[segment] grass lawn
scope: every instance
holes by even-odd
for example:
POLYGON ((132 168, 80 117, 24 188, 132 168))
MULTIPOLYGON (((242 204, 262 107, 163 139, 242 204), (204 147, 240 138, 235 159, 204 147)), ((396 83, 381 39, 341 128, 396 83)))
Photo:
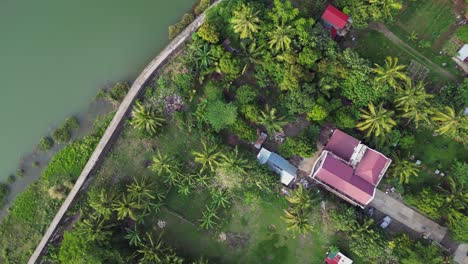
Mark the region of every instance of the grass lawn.
POLYGON ((387 56, 398 57, 400 64, 407 65, 413 60, 423 65, 431 70, 431 71, 428 77, 434 82, 444 82, 449 80, 446 77, 434 71, 425 61, 408 50, 396 45, 381 33, 373 30, 368 30, 360 32, 360 37, 357 41, 357 45, 355 48, 361 56, 371 61, 372 63, 383 64, 387 56))
POLYGON ((458 76, 460 74, 454 66, 449 56, 439 54, 442 47, 454 31, 455 27, 456 17, 452 10, 453 5, 451 0, 428 0, 426 1, 409 1, 401 13, 396 17, 394 23, 387 25, 392 32, 409 45, 440 66, 444 63, 449 64, 445 68, 449 71, 458 76), (418 41, 423 39, 429 41, 432 46, 428 48, 421 48, 418 44, 408 40, 408 36, 413 32, 417 33, 418 41))
MULTIPOLYGON (((324 254, 332 243, 332 236, 320 223, 316 225, 316 231, 304 236, 300 235, 294 238, 290 232, 286 230, 286 224, 281 217, 287 204, 283 198, 274 196, 261 198, 255 202, 247 204, 243 199, 237 198, 231 208, 224 213, 225 216, 217 231, 206 231, 199 228, 197 219, 200 218, 207 196, 202 192, 194 194, 187 198, 183 198, 179 195, 169 194, 166 204, 167 208, 153 218, 153 228, 156 232, 161 233, 165 241, 189 258, 196 258, 202 255, 220 263, 322 263, 324 254), (159 228, 155 227, 158 220, 168 221, 163 233, 159 228), (225 241, 219 241, 218 237, 220 232, 225 232, 229 238, 225 241), (168 211, 168 210, 178 213, 190 222, 183 220, 168 211)), ((320 216, 319 212, 315 217, 320 216)), ((313 221, 319 223, 322 221, 313 221)))

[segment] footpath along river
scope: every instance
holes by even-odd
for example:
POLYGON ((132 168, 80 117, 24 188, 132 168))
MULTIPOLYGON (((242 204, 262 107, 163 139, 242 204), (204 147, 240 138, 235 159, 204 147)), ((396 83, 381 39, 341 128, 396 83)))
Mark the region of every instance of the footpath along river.
POLYGON ((149 61, 168 43, 167 32, 168 26, 174 23, 195 4, 196 0, 139 0, 135 1, 121 0, 82 0, 78 1, 64 0, 0 0, 0 169, 0 181, 4 181, 10 174, 15 172, 21 158, 33 149, 41 137, 47 135, 69 115, 86 112, 98 89, 120 80, 133 80, 149 61))

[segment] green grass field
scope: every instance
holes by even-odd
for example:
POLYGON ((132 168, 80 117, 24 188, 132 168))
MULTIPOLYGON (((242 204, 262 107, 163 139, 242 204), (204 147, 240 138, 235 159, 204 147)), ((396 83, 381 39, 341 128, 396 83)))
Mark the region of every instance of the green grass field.
POLYGON ((445 69, 456 75, 460 75, 456 68, 452 66, 452 62, 449 56, 440 55, 441 48, 449 39, 455 28, 456 17, 452 10, 453 5, 451 0, 429 0, 425 1, 408 1, 404 9, 395 19, 395 23, 387 25, 392 32, 409 45, 440 66, 444 63, 449 64, 445 69), (419 40, 425 40, 430 42, 431 46, 427 48, 420 47, 419 40), (417 34, 418 40, 415 42, 408 40, 408 36, 413 32, 417 34))
MULTIPOLYGON (((232 207, 224 212, 224 219, 216 231, 204 231, 198 225, 198 220, 201 216, 206 196, 202 191, 184 199, 178 195, 169 195, 166 206, 170 210, 166 209, 153 218, 154 222, 152 229, 161 234, 166 242, 188 257, 195 258, 202 255, 219 263, 321 263, 325 253, 331 244, 332 240, 331 234, 324 230, 320 224, 316 224, 316 229, 313 233, 302 236, 293 237, 291 233, 286 230, 286 224, 281 218, 287 205, 283 198, 274 196, 261 198, 254 203, 248 204, 237 198, 232 207), (167 222, 167 226, 162 230, 155 227, 158 220, 163 220, 167 222), (227 241, 219 241, 218 237, 221 232, 227 233, 228 237, 227 241), (189 221, 183 220, 168 211, 171 210, 189 221)), ((318 207, 315 218, 320 216, 318 207)))
POLYGON ((360 33, 360 37, 357 42, 357 46, 355 48, 362 57, 367 59, 371 61, 372 63, 383 64, 387 56, 390 56, 399 58, 399 63, 405 65, 409 65, 412 59, 413 60, 425 66, 431 70, 431 74, 429 76, 430 80, 434 82, 443 82, 448 80, 445 76, 441 75, 436 72, 422 59, 414 54, 410 51, 398 46, 388 39, 381 33, 377 31, 371 30, 367 30, 360 33))

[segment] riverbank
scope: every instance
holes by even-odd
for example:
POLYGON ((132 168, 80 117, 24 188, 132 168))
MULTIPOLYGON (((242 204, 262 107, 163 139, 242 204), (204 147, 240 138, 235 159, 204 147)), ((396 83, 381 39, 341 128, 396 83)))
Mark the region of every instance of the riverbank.
MULTIPOLYGON (((19 162, 18 171, 22 172, 21 178, 17 175, 21 173, 11 174, 15 176, 15 181, 9 185, 9 193, 5 204, 0 211, 0 221, 2 221, 7 214, 9 208, 17 195, 26 190, 26 188, 39 179, 44 169, 50 161, 53 156, 59 151, 64 148, 67 144, 55 144, 49 151, 39 151, 36 146, 32 152, 25 154, 19 162)), ((112 104, 106 100, 97 99, 92 101, 89 105, 86 110, 74 115, 79 121, 79 128, 72 133, 71 143, 72 142, 87 135, 91 132, 95 120, 99 117, 109 114, 113 109, 112 104)))

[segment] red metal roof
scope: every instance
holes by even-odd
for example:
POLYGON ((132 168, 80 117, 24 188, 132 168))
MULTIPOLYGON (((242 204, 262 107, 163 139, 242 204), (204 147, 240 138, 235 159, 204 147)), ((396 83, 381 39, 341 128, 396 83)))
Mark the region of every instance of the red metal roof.
POLYGON ((383 170, 385 169, 386 165, 390 160, 380 153, 372 149, 368 148, 356 168, 355 173, 357 175, 369 183, 375 186, 379 181, 379 177, 383 170))
POLYGON ((328 5, 327 9, 325 11, 322 16, 322 19, 335 26, 340 29, 343 29, 347 23, 349 18, 349 16, 345 14, 336 8, 332 5, 328 5))
POLYGON ((336 129, 331 137, 328 142, 325 149, 330 151, 336 155, 344 160, 349 161, 353 153, 355 148, 359 145, 360 141, 338 129, 336 129))
POLYGON ((347 164, 327 153, 322 165, 316 174, 316 178, 332 187, 338 191, 346 195, 362 205, 367 205, 372 198, 374 189, 374 186, 366 181, 362 178, 353 174, 353 168, 347 164))

